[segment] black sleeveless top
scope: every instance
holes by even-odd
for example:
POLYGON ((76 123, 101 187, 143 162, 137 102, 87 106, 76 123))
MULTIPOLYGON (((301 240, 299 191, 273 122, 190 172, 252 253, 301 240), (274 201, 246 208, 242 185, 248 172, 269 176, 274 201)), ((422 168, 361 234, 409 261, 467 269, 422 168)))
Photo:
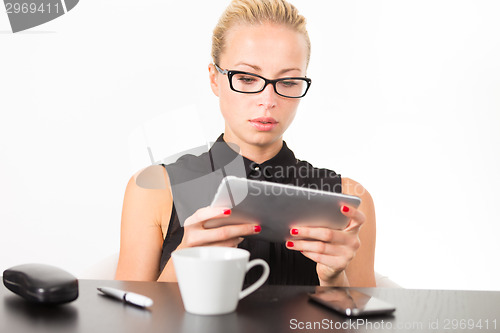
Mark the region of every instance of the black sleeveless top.
MULTIPOLYGON (((171 255, 182 241, 184 220, 198 209, 202 207, 209 206, 223 177, 229 175, 317 189, 338 193, 342 193, 341 180, 341 175, 327 169, 314 168, 310 163, 296 159, 294 154, 287 146, 285 142, 277 155, 261 164, 256 163, 240 155, 225 142, 222 134, 212 146, 209 151, 198 156, 187 154, 181 156, 175 163, 164 165, 169 175, 174 201, 167 233, 163 245, 160 263, 160 272, 163 270, 171 255)), ((316 272, 316 263, 297 251, 287 249, 284 242, 277 243, 266 241, 245 238, 238 247, 250 251, 250 260, 257 258, 263 259, 270 265, 270 273, 267 283, 285 285, 318 285, 319 281, 316 272)), ((262 270, 261 266, 253 269, 246 275, 245 284, 252 283, 260 277, 262 270)))

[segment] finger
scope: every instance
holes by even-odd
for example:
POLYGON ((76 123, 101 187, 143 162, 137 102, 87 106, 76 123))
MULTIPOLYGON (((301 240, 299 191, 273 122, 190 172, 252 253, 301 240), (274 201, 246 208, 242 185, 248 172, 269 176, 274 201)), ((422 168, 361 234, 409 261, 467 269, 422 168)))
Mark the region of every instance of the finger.
POLYGON ((312 241, 295 240, 286 242, 286 248, 298 251, 315 253, 328 255, 333 256, 342 256, 351 257, 354 250, 346 246, 342 246, 340 245, 327 243, 319 241, 312 241))
MULTIPOLYGON (((288 247, 288 242, 286 243, 287 247, 291 248, 293 247, 295 250, 322 253, 333 255, 342 255, 353 256, 357 252, 361 245, 361 242, 358 233, 347 233, 343 231, 339 231, 333 230, 333 234, 338 236, 332 238, 332 242, 305 240, 290 240, 293 246, 288 247)), ((331 229, 327 229, 325 233, 326 233, 331 229)))
POLYGON ((231 239, 249 235, 257 234, 261 231, 260 226, 253 224, 237 224, 233 225, 229 225, 211 229, 203 229, 203 241, 206 243, 210 243, 223 242, 231 239))
POLYGON ((290 249, 299 250, 302 254, 317 263, 336 269, 344 269, 353 258, 355 252, 344 246, 337 246, 320 242, 300 241, 293 242, 292 245, 290 241, 285 245, 290 249))
POLYGON ((217 242, 209 244, 206 245, 208 246, 212 246, 231 247, 236 247, 245 239, 242 237, 237 237, 239 238, 235 238, 222 242, 217 242))
POLYGON ((312 227, 295 227, 290 230, 290 234, 294 237, 303 238, 322 241, 323 242, 339 244, 347 244, 350 236, 341 230, 336 230, 328 228, 312 227))
POLYGON ((184 226, 190 225, 210 219, 217 217, 221 218, 229 216, 231 214, 231 210, 227 208, 223 207, 212 207, 204 207, 199 209, 192 215, 185 220, 184 226))
POLYGON ((248 224, 259 225, 259 222, 255 220, 242 216, 233 216, 231 211, 230 211, 222 217, 217 217, 206 220, 201 222, 202 227, 206 229, 210 229, 224 226, 229 225, 248 224))
POLYGON ((302 252, 303 255, 317 263, 328 267, 333 271, 340 271, 346 268, 349 262, 345 257, 339 256, 332 256, 314 252, 302 252))
POLYGON ((209 246, 230 247, 237 247, 238 245, 244 239, 241 237, 236 237, 238 238, 233 238, 225 241, 208 243, 205 240, 201 238, 197 241, 192 241, 188 243, 188 247, 205 246, 209 246))
POLYGON ((360 228, 363 223, 365 222, 366 218, 363 212, 351 206, 345 205, 343 205, 340 209, 342 214, 350 218, 350 222, 344 230, 347 231, 354 230, 352 229, 360 228))

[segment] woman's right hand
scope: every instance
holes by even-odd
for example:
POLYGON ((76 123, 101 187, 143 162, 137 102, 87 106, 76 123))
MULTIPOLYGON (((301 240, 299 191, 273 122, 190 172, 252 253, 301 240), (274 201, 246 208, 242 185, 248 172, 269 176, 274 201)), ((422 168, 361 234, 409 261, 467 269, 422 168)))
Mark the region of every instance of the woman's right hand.
POLYGON ((181 243, 177 249, 199 246, 218 246, 235 247, 243 240, 243 236, 258 234, 262 228, 256 223, 248 221, 241 221, 243 224, 230 224, 212 228, 205 228, 205 223, 210 220, 231 219, 231 210, 223 207, 205 207, 197 210, 194 214, 187 218, 184 224, 184 235, 181 243))
MULTIPOLYGON (((231 212, 228 208, 214 207, 205 207, 197 210, 194 214, 187 218, 184 224, 184 233, 183 238, 177 249, 199 246, 217 246, 236 247, 243 240, 243 236, 258 234, 262 228, 257 223, 249 221, 238 221, 242 224, 230 224, 217 227, 206 228, 205 224, 210 221, 210 223, 216 222, 215 225, 221 225, 222 219, 231 219, 231 212)), ((175 272, 173 261, 169 260, 160 275, 157 281, 172 282, 176 282, 177 278, 175 272)))

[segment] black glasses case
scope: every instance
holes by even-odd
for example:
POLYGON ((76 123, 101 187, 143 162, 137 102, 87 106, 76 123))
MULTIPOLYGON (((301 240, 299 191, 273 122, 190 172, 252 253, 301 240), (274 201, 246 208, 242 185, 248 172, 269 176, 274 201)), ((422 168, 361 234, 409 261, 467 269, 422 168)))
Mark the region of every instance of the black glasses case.
POLYGON ((61 269, 54 266, 42 264, 24 264, 7 269, 3 273, 3 283, 8 289, 29 301, 37 303, 50 304, 60 304, 70 302, 74 300, 78 297, 78 280, 71 274, 61 269))

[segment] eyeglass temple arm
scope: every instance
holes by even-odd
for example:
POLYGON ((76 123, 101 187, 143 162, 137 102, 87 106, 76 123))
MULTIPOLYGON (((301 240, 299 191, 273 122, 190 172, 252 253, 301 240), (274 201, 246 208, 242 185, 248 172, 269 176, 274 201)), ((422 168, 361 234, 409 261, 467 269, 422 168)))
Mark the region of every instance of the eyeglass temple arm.
POLYGON ((227 74, 228 72, 228 70, 222 70, 218 65, 214 63, 215 68, 222 74, 227 74))

